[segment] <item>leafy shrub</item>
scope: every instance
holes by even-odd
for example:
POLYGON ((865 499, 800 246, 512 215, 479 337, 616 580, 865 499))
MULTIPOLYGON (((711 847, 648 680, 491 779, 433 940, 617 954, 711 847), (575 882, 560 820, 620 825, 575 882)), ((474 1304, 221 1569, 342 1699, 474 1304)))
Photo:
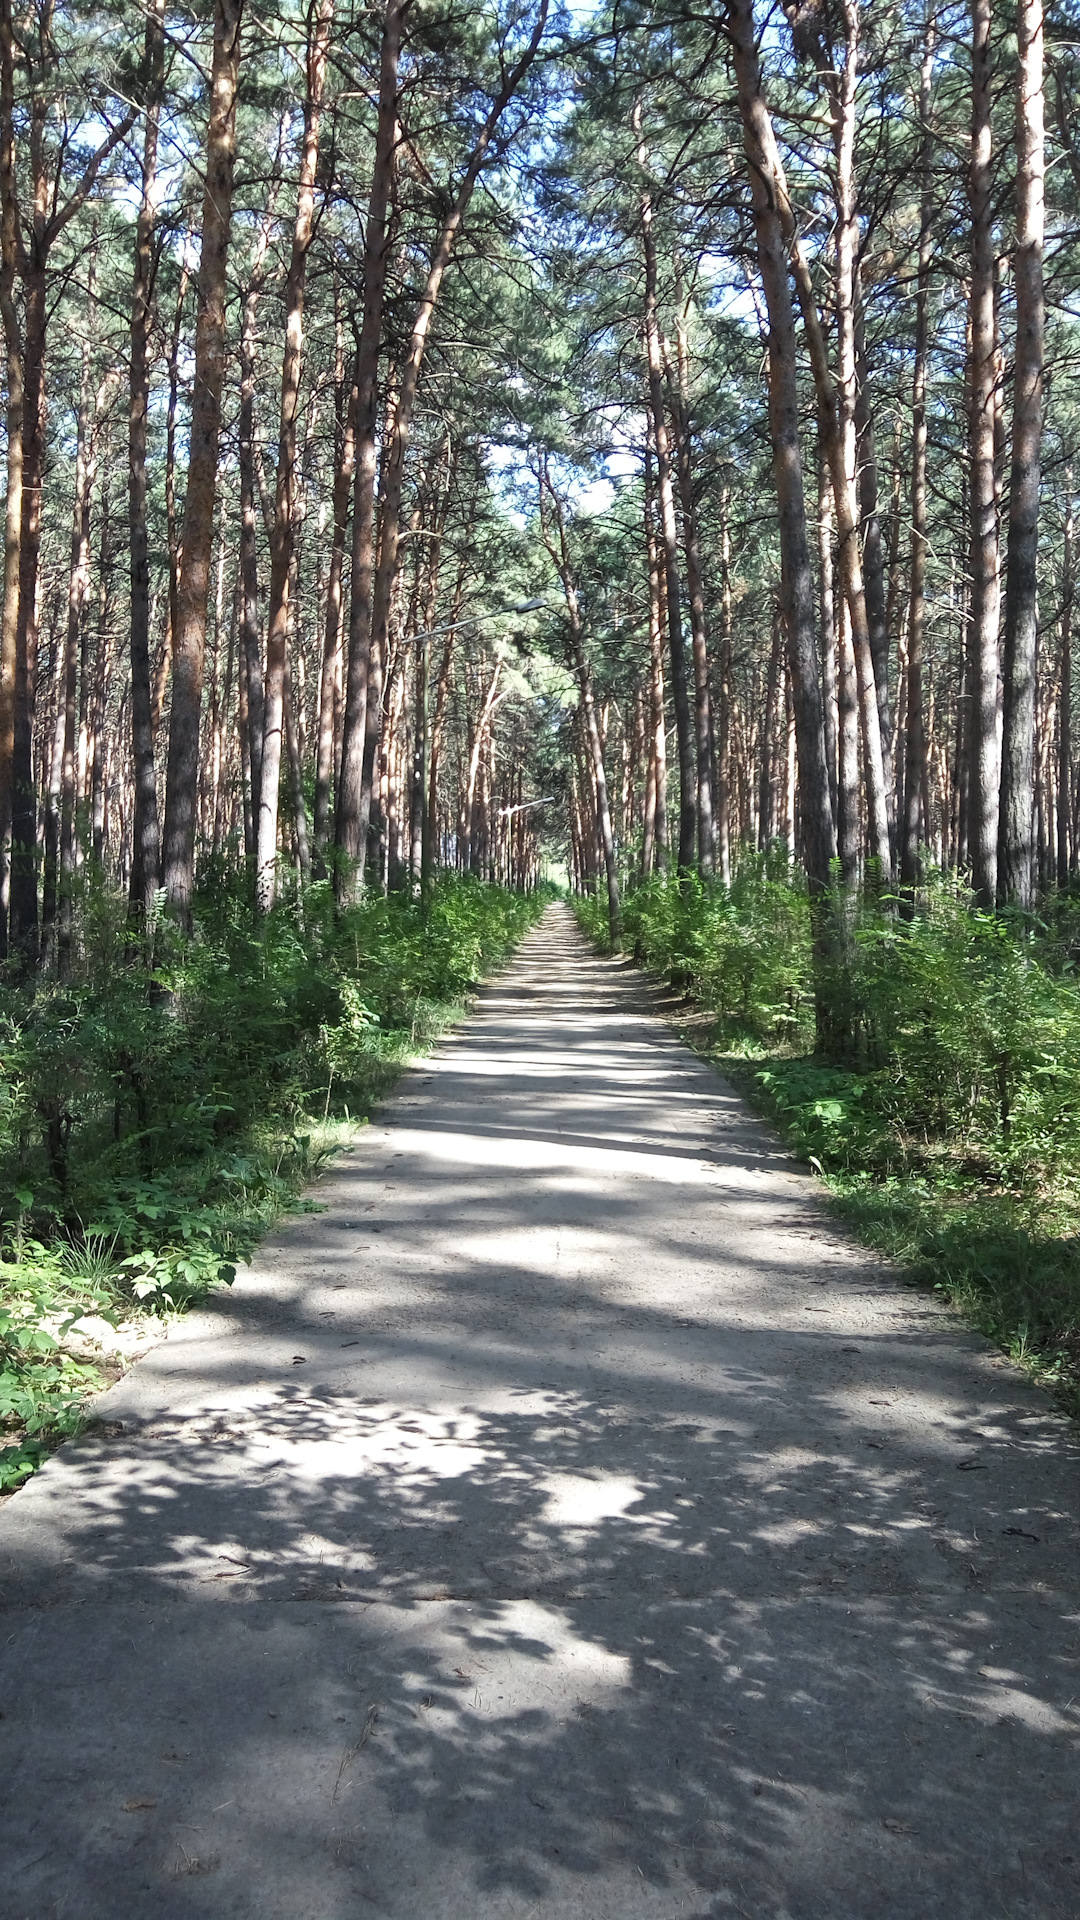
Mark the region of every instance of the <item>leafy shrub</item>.
POLYGON ((501 963, 544 903, 474 880, 440 876, 424 904, 410 896, 371 896, 338 917, 327 885, 313 886, 299 903, 284 902, 254 927, 244 888, 217 873, 199 901, 190 939, 165 926, 152 979, 128 947, 123 913, 106 893, 92 901, 81 973, 68 984, 0 985, 0 1236, 11 1258, 0 1266, 0 1432, 18 1436, 0 1455, 0 1489, 30 1472, 49 1436, 70 1431, 99 1375, 63 1350, 64 1333, 80 1314, 173 1310, 230 1280, 261 1234, 317 1172, 335 1118, 360 1118, 410 1053, 436 1036, 484 973, 501 963))
MULTIPOLYGON (((728 889, 719 884, 708 888, 698 876, 655 875, 629 893, 624 906, 624 938, 636 957, 647 969, 665 976, 715 1014, 725 1038, 791 1042, 812 1033, 813 1008, 805 885, 782 849, 774 849, 766 856, 745 855, 728 889)), ((597 900, 577 903, 585 930, 595 939, 607 916, 597 900)))

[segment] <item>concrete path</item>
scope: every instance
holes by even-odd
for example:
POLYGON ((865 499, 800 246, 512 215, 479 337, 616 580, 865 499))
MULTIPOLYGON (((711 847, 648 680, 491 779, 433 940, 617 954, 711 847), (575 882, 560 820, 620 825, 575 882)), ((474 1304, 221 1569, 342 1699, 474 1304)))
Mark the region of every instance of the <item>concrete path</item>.
POLYGON ((587 953, 566 910, 554 908, 451 1042, 406 1080, 380 1121, 319 1191, 327 1211, 287 1223, 229 1295, 181 1325, 101 1403, 112 1430, 66 1448, 0 1512, 0 1913, 6 1920, 721 1920, 1031 1920, 1080 1914, 1077 1448, 1071 1429, 995 1355, 845 1242, 816 1202, 811 1182, 652 1013, 638 975, 587 953))

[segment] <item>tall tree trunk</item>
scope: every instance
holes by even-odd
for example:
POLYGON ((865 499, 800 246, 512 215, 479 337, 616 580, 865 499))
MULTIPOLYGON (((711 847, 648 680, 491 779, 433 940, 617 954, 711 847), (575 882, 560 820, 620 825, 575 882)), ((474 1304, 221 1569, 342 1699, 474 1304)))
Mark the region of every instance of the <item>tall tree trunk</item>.
POLYGON ((69 977, 73 952, 74 926, 73 894, 77 862, 77 733, 78 677, 82 633, 90 587, 91 498, 96 469, 97 427, 103 413, 112 379, 106 375, 86 423, 80 473, 77 470, 62 688, 63 730, 60 740, 61 752, 59 862, 57 912, 57 970, 62 981, 69 977))
POLYGON ((14 698, 19 591, 22 508, 22 448, 23 414, 22 331, 15 298, 19 237, 15 161, 14 108, 14 50, 10 0, 0 0, 0 309, 4 324, 6 375, 6 475, 4 591, 0 643, 0 957, 7 957, 10 883, 9 853, 14 755, 14 698))
POLYGON ((881 524, 878 468, 870 375, 865 345, 862 295, 857 271, 855 277, 855 364, 856 374, 855 421, 860 525, 870 653, 876 692, 883 773, 887 810, 893 807, 892 729, 889 694, 890 630, 888 624, 886 582, 886 553, 881 524))
POLYGON ((356 433, 351 596, 341 758, 335 819, 335 895, 340 907, 362 886, 370 791, 363 780, 370 718, 373 724, 381 690, 372 685, 372 590, 375 560, 375 503, 378 438, 378 368, 390 240, 388 216, 393 181, 397 130, 398 74, 404 5, 401 0, 386 0, 381 48, 379 97, 375 152, 364 244, 364 300, 356 363, 356 433))
POLYGON ((833 948, 821 901, 829 886, 835 840, 826 761, 799 428, 801 415, 794 316, 788 272, 787 241, 781 209, 786 193, 772 126, 762 91, 751 0, 726 0, 726 13, 733 44, 738 100, 750 177, 759 266, 769 318, 769 419, 780 534, 782 597, 795 712, 799 775, 801 843, 812 896, 815 955, 818 966, 818 1016, 821 1041, 827 1044, 832 1025, 826 971, 833 948))
MULTIPOLYGON (((836 162, 837 222, 836 258, 837 374, 835 404, 826 405, 825 418, 840 537, 840 558, 849 606, 852 642, 857 672, 870 847, 886 883, 891 876, 891 840, 888 816, 888 793, 874 657, 874 629, 859 548, 858 529, 862 516, 856 505, 858 380, 856 344, 858 231, 854 166, 859 40, 858 0, 844 0, 845 64, 832 85, 834 151, 836 162)), ((883 580, 876 624, 882 635, 884 626, 883 580)), ((872 483, 874 515, 876 521, 876 482, 872 483)))
POLYGON ((1070 854, 1072 696, 1072 626, 1074 583, 1074 526, 1073 471, 1070 464, 1065 471, 1066 500, 1065 507, 1058 711, 1057 826, 1056 864, 1058 885, 1064 889, 1075 866, 1076 855, 1075 840, 1070 854))
POLYGON ((173 689, 168 761, 162 874, 169 906, 183 923, 190 921, 194 882, 200 719, 224 361, 226 272, 231 225, 236 137, 236 110, 243 0, 215 0, 213 57, 207 148, 189 455, 173 666, 173 689))
POLYGON ((835 596, 833 533, 834 523, 832 489, 822 437, 819 433, 817 472, 818 484, 818 518, 817 522, 820 608, 820 652, 822 668, 824 735, 831 805, 834 819, 838 819, 838 737, 839 723, 837 669, 837 612, 835 596))
POLYGON ((602 846, 607 887, 609 934, 612 951, 618 951, 621 937, 621 901, 617 861, 604 760, 604 748, 596 715, 591 665, 588 660, 578 598, 567 546, 565 518, 561 501, 549 478, 546 461, 542 461, 539 469, 542 536, 561 580, 570 633, 574 668, 579 685, 580 709, 590 761, 595 793, 597 834, 602 846), (551 506, 545 513, 545 494, 551 506))
POLYGON ((920 878, 919 848, 929 829, 921 811, 926 774, 926 752, 923 699, 923 672, 927 530, 927 365, 929 346, 929 308, 933 237, 933 138, 931 122, 936 15, 928 10, 925 21, 919 95, 920 142, 919 147, 920 216, 912 396, 911 517, 910 579, 905 714, 905 754, 903 816, 901 836, 901 883, 911 890, 920 878))
POLYGON ((645 281, 643 324, 646 356, 651 435, 656 462, 673 698, 680 782, 678 868, 685 873, 693 869, 697 836, 697 803, 693 728, 689 698, 688 669, 682 623, 682 599, 670 447, 664 397, 662 348, 657 306, 657 267, 652 198, 647 182, 647 157, 642 134, 641 100, 635 102, 631 124, 638 142, 637 155, 641 176, 640 215, 645 281))
POLYGON ((130 652, 134 801, 130 895, 132 907, 145 924, 150 918, 159 881, 159 828, 155 770, 150 653, 150 576, 147 517, 147 452, 150 335, 153 320, 154 234, 157 194, 157 164, 160 110, 164 85, 164 32, 165 0, 148 0, 144 55, 144 134, 141 201, 136 226, 130 324, 129 423, 128 442, 130 589, 130 652))
POLYGON ((1017 0, 1018 69, 1016 99, 1016 146, 1017 150, 1015 283, 1016 327, 1009 524, 1005 598, 1003 746, 999 825, 998 898, 1003 902, 1030 909, 1034 896, 1035 870, 1033 777, 1035 745, 1037 622, 1037 559, 1043 396, 1044 324, 1043 254, 1045 166, 1043 72, 1044 42, 1043 0, 1017 0))
POLYGON ((698 862, 702 875, 710 879, 715 873, 716 857, 713 786, 715 754, 704 594, 699 540, 697 508, 694 495, 692 445, 689 403, 689 370, 685 304, 680 300, 677 315, 677 382, 672 391, 672 416, 674 425, 693 658, 695 702, 694 712, 697 771, 696 793, 698 862))
POLYGON ((731 504, 730 489, 725 483, 720 492, 720 540, 722 619, 719 670, 719 723, 717 731, 717 788, 716 833, 721 876, 724 885, 729 886, 732 878, 731 733, 733 615, 731 571, 730 508, 731 504))
POLYGON ((650 702, 650 756, 652 791, 652 813, 647 817, 642 856, 642 873, 647 878, 654 864, 663 871, 668 865, 667 766, 666 710, 663 659, 665 595, 656 531, 654 472, 651 449, 647 447, 645 466, 645 523, 649 586, 650 702))
POLYGON ((41 538, 46 415, 45 363, 48 305, 45 257, 37 246, 23 271, 24 311, 22 514, 19 547, 19 591, 15 655, 9 940, 10 949, 28 969, 36 962, 38 949, 37 808, 33 764, 34 707, 38 630, 37 604, 41 538))
POLYGON ((164 638, 153 683, 151 721, 155 739, 160 725, 178 623, 178 597, 180 566, 180 537, 176 498, 176 452, 180 362, 184 309, 190 277, 185 245, 185 256, 181 265, 168 358, 168 394, 166 411, 165 464, 164 484, 169 565, 167 605, 164 638))
MULTIPOLYGON (((90 379, 90 324, 82 341, 80 395, 77 425, 75 477, 65 630, 57 682, 57 707, 46 800, 42 900, 43 956, 48 959, 52 947, 61 977, 67 977, 65 961, 70 955, 70 937, 66 956, 56 938, 60 885, 62 820, 66 811, 73 850, 74 843, 75 763, 79 658, 84 612, 90 584, 90 503, 94 469, 94 413, 90 379), (71 805, 67 807, 66 777, 70 750, 71 805)), ((70 904, 67 917, 70 929, 70 904)))
POLYGON ((852 892, 858 885, 862 843, 859 766, 859 707, 857 671, 851 633, 850 610, 846 599, 841 597, 837 610, 836 652, 837 656, 838 748, 837 838, 842 881, 847 892, 852 892))
POLYGON ((349 512, 355 465, 357 392, 354 356, 347 373, 339 320, 338 365, 336 372, 335 456, 332 507, 332 540, 327 582, 318 714, 318 726, 313 831, 313 842, 318 872, 324 872, 322 856, 330 840, 332 794, 334 785, 336 720, 341 672, 341 637, 342 585, 349 512))
POLYGON ((996 896, 999 768, 998 727, 999 653, 999 582, 998 505, 995 478, 995 397, 998 383, 995 329, 992 140, 993 77, 991 40, 992 0, 972 0, 972 109, 969 160, 969 195, 971 232, 970 355, 968 374, 970 556, 971 602, 969 634, 968 849, 976 895, 982 907, 992 907, 996 896))
POLYGON ((281 156, 280 142, 269 201, 254 240, 244 299, 239 348, 240 378, 237 445, 238 453, 240 521, 239 536, 241 681, 244 688, 246 730, 245 745, 249 787, 250 832, 244 850, 254 868, 260 803, 264 721, 264 699, 258 575, 258 531, 256 499, 256 458, 257 316, 273 223, 275 191, 281 156))
POLYGON ((758 779, 758 849, 763 852, 767 849, 775 828, 775 811, 773 806, 776 720, 777 702, 781 676, 781 654, 784 636, 783 610, 778 606, 773 609, 772 633, 762 721, 758 779))
POLYGON ((303 352, 303 319, 307 261, 313 235, 320 127, 327 58, 333 19, 333 0, 317 0, 308 16, 304 126, 296 212, 285 295, 285 341, 282 364, 279 435, 274 518, 272 530, 262 757, 256 848, 256 903, 264 913, 273 905, 276 881, 278 811, 289 621, 290 577, 296 530, 296 486, 297 422, 303 352))

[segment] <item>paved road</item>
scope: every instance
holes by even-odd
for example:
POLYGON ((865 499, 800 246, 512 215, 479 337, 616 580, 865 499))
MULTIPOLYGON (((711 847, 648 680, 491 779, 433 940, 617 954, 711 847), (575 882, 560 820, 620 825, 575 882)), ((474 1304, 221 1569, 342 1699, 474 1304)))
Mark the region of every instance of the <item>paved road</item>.
POLYGON ((0 1913, 4 1920, 698 1920, 1032 1920, 1080 1914, 1077 1447, 1070 1429, 994 1355, 848 1245, 818 1206, 810 1181, 656 1017, 633 971, 588 955, 565 908, 552 909, 455 1037, 415 1073, 320 1192, 327 1211, 287 1223, 228 1297, 176 1328, 101 1404, 114 1430, 66 1448, 0 1512, 0 1913))

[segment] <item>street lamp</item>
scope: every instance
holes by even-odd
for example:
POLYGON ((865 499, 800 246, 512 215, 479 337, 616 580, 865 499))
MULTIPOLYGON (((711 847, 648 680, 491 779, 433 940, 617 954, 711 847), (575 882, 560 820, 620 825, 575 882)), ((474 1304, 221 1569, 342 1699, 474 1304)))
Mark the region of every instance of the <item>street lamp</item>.
POLYGON ((528 802, 524 802, 498 809, 496 818, 510 817, 523 812, 555 803, 554 796, 548 796, 528 802))
POLYGON ((416 757, 419 761, 421 826, 421 899, 426 901, 429 891, 433 860, 432 832, 433 824, 429 802, 428 781, 429 774, 428 647, 430 639, 462 628, 483 626, 505 618, 541 610, 549 604, 547 596, 539 596, 490 613, 451 621, 413 634, 403 643, 407 646, 418 645, 420 649, 418 701, 420 723, 416 757))

